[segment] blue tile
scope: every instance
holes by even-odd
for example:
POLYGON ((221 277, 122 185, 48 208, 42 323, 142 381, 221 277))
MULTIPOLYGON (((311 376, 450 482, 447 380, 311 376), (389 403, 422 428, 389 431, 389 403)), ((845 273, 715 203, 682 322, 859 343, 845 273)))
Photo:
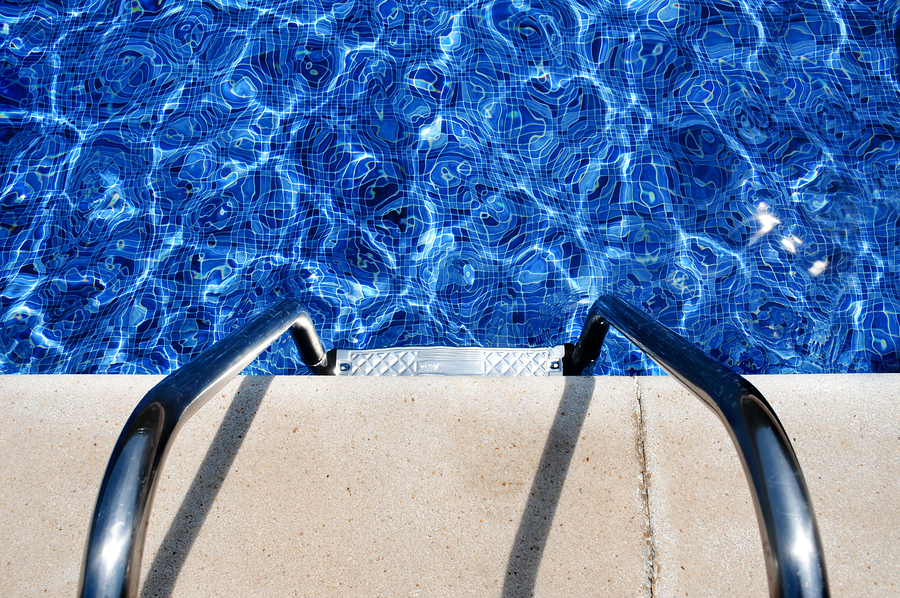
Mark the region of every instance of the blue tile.
MULTIPOLYGON (((369 348, 419 344, 538 346, 575 340, 591 301, 610 291, 632 301, 724 363, 745 373, 900 371, 900 108, 899 11, 891 2, 794 2, 543 0, 519 1, 175 2, 5 2, 0 15, 0 373, 169 373, 281 295, 304 299, 327 347, 369 348)), ((611 335, 594 372, 629 376, 660 371, 616 333, 611 335)), ((281 339, 248 368, 253 373, 305 373, 287 339, 281 339)))

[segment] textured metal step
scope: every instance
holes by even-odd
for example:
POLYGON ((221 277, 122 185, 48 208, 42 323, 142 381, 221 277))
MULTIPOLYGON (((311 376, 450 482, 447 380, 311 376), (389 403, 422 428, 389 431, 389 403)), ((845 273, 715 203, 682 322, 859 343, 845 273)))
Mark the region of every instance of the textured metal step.
POLYGON ((413 376, 417 375, 450 376, 562 376, 562 359, 565 353, 564 345, 554 347, 533 349, 446 347, 412 347, 357 351, 353 350, 337 350, 336 355, 337 362, 336 375, 349 376, 413 376))

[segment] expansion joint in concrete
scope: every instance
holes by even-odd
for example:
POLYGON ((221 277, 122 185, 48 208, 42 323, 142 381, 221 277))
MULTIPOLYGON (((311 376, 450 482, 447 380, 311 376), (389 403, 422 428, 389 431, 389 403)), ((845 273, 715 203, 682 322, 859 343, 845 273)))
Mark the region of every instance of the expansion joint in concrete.
POLYGON ((643 412, 642 391, 640 378, 635 378, 635 382, 637 406, 637 417, 638 421, 636 443, 641 476, 640 483, 640 491, 646 524, 645 533, 646 550, 648 562, 647 575, 647 582, 650 598, 656 598, 657 594, 656 588, 657 576, 656 550, 651 515, 649 491, 650 491, 650 474, 647 468, 647 460, 645 448, 645 429, 643 412))

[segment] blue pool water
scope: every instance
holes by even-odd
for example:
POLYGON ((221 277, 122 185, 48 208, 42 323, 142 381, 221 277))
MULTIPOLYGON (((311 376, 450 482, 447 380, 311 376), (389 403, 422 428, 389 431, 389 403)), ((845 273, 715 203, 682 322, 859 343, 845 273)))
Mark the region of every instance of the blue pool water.
MULTIPOLYGON (((369 348, 397 345, 541 346, 575 340, 592 299, 607 291, 631 300, 727 364, 745 373, 900 371, 900 9, 897 2, 604 1, 590 0, 207 2, 6 2, 0 15, 0 373, 159 373, 171 371, 275 298, 291 294, 305 300, 326 346, 369 348)), ((619 336, 611 337, 595 373, 655 373, 659 371, 619 336)), ((250 366, 255 373, 304 372, 286 338, 250 366)))

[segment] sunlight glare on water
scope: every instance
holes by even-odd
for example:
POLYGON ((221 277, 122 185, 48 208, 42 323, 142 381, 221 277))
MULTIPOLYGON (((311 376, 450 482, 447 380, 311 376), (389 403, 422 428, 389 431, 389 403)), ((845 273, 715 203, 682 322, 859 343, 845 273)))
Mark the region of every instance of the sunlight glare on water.
MULTIPOLYGON (((900 3, 884 1, 781 2, 740 0, 514 0, 470 2, 423 0, 110 2, 4 2, 0 15, 0 373, 168 373, 249 317, 284 295, 303 299, 327 347, 368 348, 402 345, 547 346, 576 339, 589 306, 601 292, 629 299, 727 365, 745 373, 900 371, 900 230, 900 3)), ((659 370, 620 336, 611 333, 595 373, 656 374, 659 370)), ((281 374, 305 372, 286 336, 254 362, 248 372, 281 374)))

